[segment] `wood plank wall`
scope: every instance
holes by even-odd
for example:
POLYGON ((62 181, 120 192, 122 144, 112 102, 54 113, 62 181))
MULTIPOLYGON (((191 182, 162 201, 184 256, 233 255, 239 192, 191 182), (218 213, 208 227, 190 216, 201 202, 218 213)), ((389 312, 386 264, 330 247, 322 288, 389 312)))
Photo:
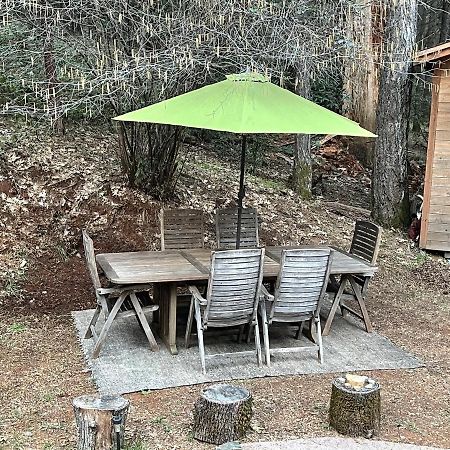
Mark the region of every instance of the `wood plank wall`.
POLYGON ((426 170, 424 189, 424 200, 420 242, 420 248, 450 252, 450 61, 448 61, 439 69, 435 70, 433 81, 437 88, 432 94, 432 101, 430 117, 430 123, 426 170))

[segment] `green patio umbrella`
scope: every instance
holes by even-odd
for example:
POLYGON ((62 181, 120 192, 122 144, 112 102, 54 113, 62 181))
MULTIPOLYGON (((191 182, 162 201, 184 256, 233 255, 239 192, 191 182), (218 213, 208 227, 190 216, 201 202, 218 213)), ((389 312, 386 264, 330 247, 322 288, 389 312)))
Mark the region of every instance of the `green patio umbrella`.
POLYGON ((238 197, 238 218, 236 247, 239 248, 240 240, 242 205, 245 194, 244 185, 246 142, 246 134, 255 133, 328 134, 369 137, 377 137, 354 122, 270 82, 268 78, 258 73, 241 73, 227 76, 225 80, 116 117, 113 120, 157 123, 230 132, 242 135, 240 186, 238 197))

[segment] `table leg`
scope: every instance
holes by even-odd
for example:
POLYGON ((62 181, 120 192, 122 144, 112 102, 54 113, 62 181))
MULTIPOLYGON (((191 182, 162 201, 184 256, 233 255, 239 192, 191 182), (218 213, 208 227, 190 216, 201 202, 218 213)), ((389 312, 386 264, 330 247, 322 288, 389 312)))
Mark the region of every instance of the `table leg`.
POLYGON ((159 335, 172 355, 178 354, 176 343, 176 324, 177 302, 177 286, 173 283, 154 283, 154 300, 159 306, 159 335))
POLYGON ((340 299, 344 290, 345 286, 347 282, 347 277, 343 275, 341 278, 339 287, 338 291, 335 296, 323 330, 322 335, 322 336, 326 336, 329 334, 334 317, 340 302, 340 299))
POLYGON ((362 317, 365 325, 366 331, 369 333, 373 332, 373 329, 369 316, 361 290, 355 281, 353 277, 349 277, 349 280, 357 301, 360 307, 362 313, 362 317))
POLYGON ((169 297, 168 328, 168 340, 167 344, 171 353, 174 355, 178 354, 176 343, 176 336, 177 314, 177 284, 171 283, 169 287, 169 297))

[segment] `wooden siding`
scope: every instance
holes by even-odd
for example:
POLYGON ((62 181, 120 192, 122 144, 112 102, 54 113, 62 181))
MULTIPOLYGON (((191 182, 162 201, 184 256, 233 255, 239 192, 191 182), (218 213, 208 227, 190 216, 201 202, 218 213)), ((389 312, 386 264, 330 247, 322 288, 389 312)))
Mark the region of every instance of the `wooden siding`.
POLYGON ((426 249, 450 252, 450 246, 450 69, 450 60, 439 69, 436 68, 432 83, 437 87, 433 90, 431 108, 426 170, 424 189, 424 203, 421 229, 420 246, 426 249))
POLYGON ((426 49, 416 53, 414 60, 417 63, 422 63, 434 61, 442 59, 450 56, 450 42, 448 42, 429 49, 426 49))

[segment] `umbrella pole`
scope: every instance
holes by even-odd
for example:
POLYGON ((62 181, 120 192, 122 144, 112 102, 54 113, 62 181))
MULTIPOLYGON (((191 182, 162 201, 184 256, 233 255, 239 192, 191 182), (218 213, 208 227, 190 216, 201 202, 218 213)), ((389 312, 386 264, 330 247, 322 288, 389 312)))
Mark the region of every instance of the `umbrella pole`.
POLYGON ((238 215, 237 222, 236 245, 236 249, 240 249, 241 225, 242 214, 243 204, 243 199, 245 195, 245 188, 244 184, 245 170, 246 146, 247 142, 246 143, 247 138, 245 134, 242 137, 241 157, 240 170, 240 186, 238 196, 238 215))

